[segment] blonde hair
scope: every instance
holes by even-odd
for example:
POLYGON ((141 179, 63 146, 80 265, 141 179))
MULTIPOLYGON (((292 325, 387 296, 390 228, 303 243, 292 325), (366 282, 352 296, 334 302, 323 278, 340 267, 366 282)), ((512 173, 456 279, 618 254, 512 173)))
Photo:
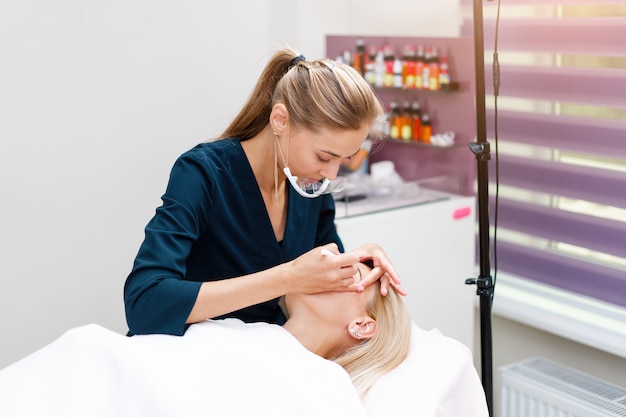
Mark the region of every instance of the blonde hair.
POLYGON ((376 295, 368 308, 368 315, 376 321, 376 332, 374 336, 345 351, 333 360, 340 365, 348 372, 359 395, 363 399, 373 384, 383 375, 394 369, 404 361, 408 354, 410 348, 411 332, 411 319, 407 310, 404 305, 400 295, 390 288, 386 296, 382 296, 378 287, 376 295))
POLYGON ((384 115, 382 107, 371 87, 359 73, 350 66, 326 59, 308 61, 289 47, 276 53, 267 64, 249 98, 230 126, 222 133, 221 138, 238 137, 242 140, 250 139, 258 134, 267 126, 273 106, 278 103, 284 103, 293 125, 315 131, 319 128, 340 129, 357 129, 368 125, 373 134, 378 134, 379 123, 384 115))

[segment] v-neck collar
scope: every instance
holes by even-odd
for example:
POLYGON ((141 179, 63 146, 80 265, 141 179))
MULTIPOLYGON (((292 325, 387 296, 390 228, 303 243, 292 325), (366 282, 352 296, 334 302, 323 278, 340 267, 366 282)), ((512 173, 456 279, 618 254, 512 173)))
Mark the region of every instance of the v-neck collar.
POLYGON ((263 197, 255 175, 249 160, 243 148, 239 139, 236 142, 239 154, 238 160, 241 161, 236 168, 236 163, 232 162, 232 174, 236 179, 235 183, 239 186, 243 199, 248 201, 247 207, 249 215, 249 219, 254 235, 250 238, 257 241, 257 245, 263 245, 263 247, 274 247, 283 259, 283 253, 288 253, 289 242, 289 238, 291 230, 291 224, 292 210, 294 206, 293 194, 286 183, 287 213, 286 223, 282 243, 277 241, 263 197))

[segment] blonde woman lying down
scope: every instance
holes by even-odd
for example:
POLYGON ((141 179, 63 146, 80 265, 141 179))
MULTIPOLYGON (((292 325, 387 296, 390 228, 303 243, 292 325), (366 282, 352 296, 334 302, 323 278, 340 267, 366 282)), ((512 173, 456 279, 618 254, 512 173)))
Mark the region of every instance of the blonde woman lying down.
MULTIPOLYGON (((366 416, 361 400, 377 379, 398 366, 407 357, 411 336, 411 321, 400 297, 393 291, 382 297, 377 283, 360 292, 342 292, 287 295, 285 301, 290 317, 284 326, 262 323, 246 324, 236 319, 210 320, 192 325, 184 336, 150 335, 126 337, 94 325, 74 328, 46 347, 0 371, 0 415, 5 416, 193 416, 197 415, 242 416, 366 416)), ((355 282, 370 272, 371 266, 358 264, 355 282)))

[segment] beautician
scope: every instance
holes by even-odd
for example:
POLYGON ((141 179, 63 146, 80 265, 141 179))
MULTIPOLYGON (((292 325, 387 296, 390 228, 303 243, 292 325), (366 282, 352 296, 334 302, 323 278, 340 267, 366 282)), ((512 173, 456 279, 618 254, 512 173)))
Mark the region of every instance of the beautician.
POLYGON ((337 175, 341 162, 353 156, 380 121, 383 111, 371 88, 358 72, 346 65, 327 60, 308 61, 289 48, 275 54, 265 68, 248 101, 220 138, 198 145, 178 158, 172 169, 162 205, 145 228, 145 237, 124 287, 126 316, 131 334, 159 333, 182 335, 189 324, 212 318, 236 317, 246 322, 285 323, 285 317, 278 300, 284 294, 336 291, 359 291, 381 278, 381 294, 386 294, 390 286, 404 296, 396 272, 382 249, 375 244, 367 244, 346 255, 334 223, 335 208, 331 192, 340 185, 337 175), (356 263, 370 258, 376 267, 361 281, 355 284, 356 263), (323 249, 333 252, 336 256, 325 255, 323 249))

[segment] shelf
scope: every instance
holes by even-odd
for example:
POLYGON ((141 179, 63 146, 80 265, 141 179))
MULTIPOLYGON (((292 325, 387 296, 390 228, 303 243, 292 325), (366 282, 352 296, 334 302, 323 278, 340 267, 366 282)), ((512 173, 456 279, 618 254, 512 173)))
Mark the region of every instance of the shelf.
POLYGON ((454 82, 456 83, 452 83, 450 88, 436 90, 424 89, 412 88, 400 87, 396 87, 380 86, 372 85, 372 88, 377 91, 400 91, 413 92, 422 94, 445 94, 458 93, 462 91, 458 82, 454 82))
POLYGON ((450 149, 454 149, 464 147, 466 147, 470 144, 463 142, 455 143, 451 145, 443 146, 434 145, 416 141, 406 141, 399 139, 394 139, 389 137, 381 138, 381 140, 386 143, 391 143, 406 146, 429 149, 443 149, 441 150, 450 149))
POLYGON ((475 137, 475 85, 473 39, 469 37, 448 38, 342 35, 327 35, 326 40, 326 55, 332 57, 342 56, 344 51, 354 51, 357 40, 362 39, 367 48, 372 46, 379 49, 388 46, 397 54, 403 52, 405 45, 418 45, 431 46, 447 57, 452 88, 436 90, 372 85, 374 92, 386 110, 394 100, 401 106, 406 102, 418 102, 422 113, 429 115, 433 135, 449 131, 455 133, 455 143, 448 146, 438 146, 426 143, 385 137, 375 144, 369 159, 370 164, 383 161, 392 161, 398 174, 406 181, 420 181, 426 178, 447 177, 459 178, 456 184, 443 187, 442 191, 451 192, 469 196, 474 194, 475 158, 468 145, 475 137))

